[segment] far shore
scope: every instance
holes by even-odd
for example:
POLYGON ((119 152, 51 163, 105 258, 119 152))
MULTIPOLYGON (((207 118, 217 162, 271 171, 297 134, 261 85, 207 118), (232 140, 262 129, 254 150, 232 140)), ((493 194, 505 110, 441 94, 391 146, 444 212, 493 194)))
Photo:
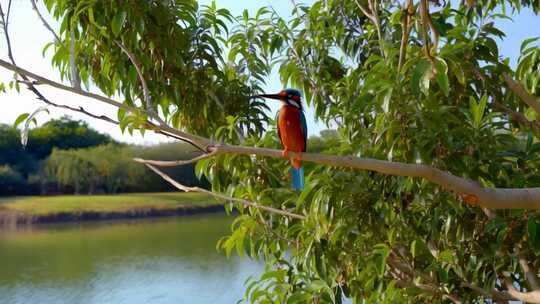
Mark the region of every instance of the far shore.
POLYGON ((198 193, 129 193, 127 194, 105 195, 71 195, 12 197, 0 198, 0 229, 40 223, 50 223, 123 219, 130 219, 156 217, 192 215, 197 214, 224 212, 224 206, 210 196, 198 193))

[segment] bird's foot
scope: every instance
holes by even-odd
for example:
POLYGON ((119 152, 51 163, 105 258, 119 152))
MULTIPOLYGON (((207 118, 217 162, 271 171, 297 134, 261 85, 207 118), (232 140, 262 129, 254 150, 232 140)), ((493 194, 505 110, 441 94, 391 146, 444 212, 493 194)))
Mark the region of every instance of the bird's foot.
POLYGON ((288 160, 289 156, 289 151, 288 149, 284 149, 282 152, 282 156, 283 158, 287 158, 288 160))
POLYGON ((300 168, 301 164, 302 156, 302 152, 296 152, 292 162, 294 168, 295 167, 296 169, 300 168))

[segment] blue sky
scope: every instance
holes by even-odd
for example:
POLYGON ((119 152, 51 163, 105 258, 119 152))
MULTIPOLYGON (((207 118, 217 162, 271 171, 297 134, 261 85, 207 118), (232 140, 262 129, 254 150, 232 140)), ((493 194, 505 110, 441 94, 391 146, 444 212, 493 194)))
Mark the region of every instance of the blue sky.
MULTIPOLYGON (((50 57, 42 58, 42 47, 52 39, 50 33, 46 31, 32 10, 29 1, 13 0, 12 21, 10 25, 10 32, 15 55, 18 64, 23 67, 56 80, 59 80, 58 74, 50 67, 50 57)), ((523 10, 520 14, 513 16, 514 22, 503 20, 498 21, 497 26, 508 35, 504 40, 499 41, 500 53, 502 57, 510 57, 514 65, 519 55, 519 48, 522 41, 527 38, 540 36, 540 16, 536 16, 529 10, 523 10)), ((42 112, 38 118, 41 123, 53 117, 59 117, 67 114, 77 119, 82 119, 98 130, 110 134, 115 138, 122 141, 141 144, 151 144, 166 141, 165 137, 147 133, 144 138, 139 135, 122 134, 117 126, 66 111, 51 108, 50 116, 42 112)), ((31 93, 23 89, 20 94, 13 92, 0 95, 0 123, 12 123, 20 113, 31 112, 42 105, 31 93)), ((216 0, 217 7, 226 7, 235 15, 240 15, 245 8, 252 14, 260 7, 269 5, 274 7, 278 13, 284 17, 290 16, 292 5, 291 0, 249 0, 216 0)), ((116 111, 112 108, 95 102, 91 100, 46 87, 41 87, 42 91, 52 100, 56 102, 77 105, 83 105, 86 109, 95 113, 106 113, 114 118, 116 111)), ((308 108, 306 112, 310 135, 315 134, 327 127, 314 121, 313 109, 308 108)), ((266 88, 267 92, 276 92, 283 88, 275 71, 268 80, 266 88)), ((6 82, 11 79, 12 73, 0 68, 0 82, 6 82)), ((0 58, 5 59, 7 58, 3 36, 0 40, 0 58)), ((272 111, 277 111, 278 103, 271 103, 272 111)), ((212 0, 201 0, 200 4, 208 4, 212 0)), ((7 0, 0 0, 3 5, 7 4, 7 0)), ((47 12, 41 7, 42 14, 47 12)), ((52 25, 57 24, 51 20, 52 25)), ((308 3, 313 1, 302 1, 308 3)))

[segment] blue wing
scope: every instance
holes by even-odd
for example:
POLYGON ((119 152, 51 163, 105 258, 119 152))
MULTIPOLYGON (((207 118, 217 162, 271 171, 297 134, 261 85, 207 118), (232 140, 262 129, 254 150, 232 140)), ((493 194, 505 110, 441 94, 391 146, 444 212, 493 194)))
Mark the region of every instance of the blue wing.
POLYGON ((307 146, 307 135, 308 133, 307 128, 307 124, 305 116, 303 112, 304 111, 300 111, 300 115, 301 127, 304 139, 304 151, 302 152, 306 152, 307 146))

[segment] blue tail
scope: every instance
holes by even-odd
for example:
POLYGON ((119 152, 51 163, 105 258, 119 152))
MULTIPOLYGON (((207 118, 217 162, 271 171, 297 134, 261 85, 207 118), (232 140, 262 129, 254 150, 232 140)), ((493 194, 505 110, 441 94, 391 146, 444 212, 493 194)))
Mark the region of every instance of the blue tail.
POLYGON ((290 171, 292 183, 292 189, 295 190, 303 190, 304 188, 304 175, 303 168, 301 167, 297 169, 292 166, 291 165, 290 171))

